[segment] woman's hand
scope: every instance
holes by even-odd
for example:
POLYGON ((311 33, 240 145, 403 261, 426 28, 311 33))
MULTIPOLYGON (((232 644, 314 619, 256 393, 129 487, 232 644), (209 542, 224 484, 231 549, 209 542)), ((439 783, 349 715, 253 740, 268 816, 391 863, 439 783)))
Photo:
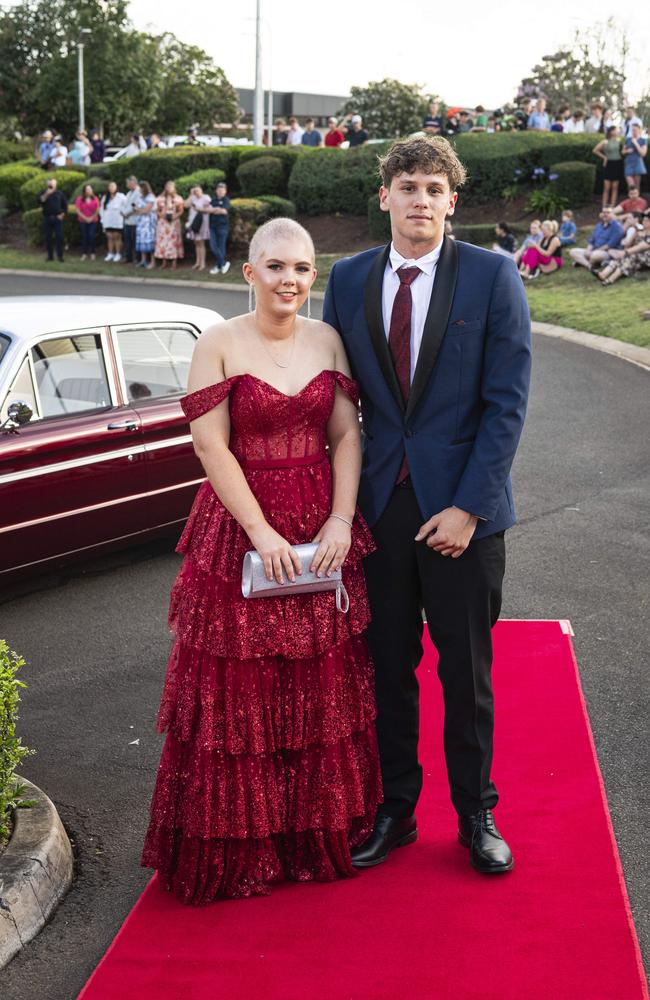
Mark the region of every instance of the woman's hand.
POLYGON ((283 569, 289 581, 294 582, 297 575, 301 575, 301 565, 299 557, 294 548, 276 531, 266 522, 259 527, 254 529, 248 533, 252 544, 263 560, 266 576, 268 581, 276 580, 279 584, 284 584, 283 569))
POLYGON ((341 567, 351 546, 351 528, 342 519, 329 517, 312 541, 320 543, 310 569, 320 577, 326 574, 330 576, 341 567))

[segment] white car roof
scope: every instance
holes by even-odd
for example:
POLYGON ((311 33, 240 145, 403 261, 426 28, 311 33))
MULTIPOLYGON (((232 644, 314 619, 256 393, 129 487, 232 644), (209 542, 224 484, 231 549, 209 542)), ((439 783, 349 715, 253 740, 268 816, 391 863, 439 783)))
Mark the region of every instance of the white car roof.
POLYGON ((161 322, 187 322, 197 327, 201 332, 213 323, 223 319, 219 313, 210 309, 164 300, 101 296, 21 296, 0 298, 0 332, 6 332, 18 341, 25 340, 45 334, 113 325, 161 322))

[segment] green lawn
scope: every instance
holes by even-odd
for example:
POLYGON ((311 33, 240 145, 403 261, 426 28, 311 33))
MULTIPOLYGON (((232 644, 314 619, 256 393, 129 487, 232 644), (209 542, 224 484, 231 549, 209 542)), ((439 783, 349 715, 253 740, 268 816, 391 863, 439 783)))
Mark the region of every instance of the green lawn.
MULTIPOLYGON (((642 346, 650 347, 650 320, 643 320, 643 312, 650 310, 650 281, 647 271, 637 278, 623 279, 614 286, 601 287, 595 278, 583 268, 575 269, 567 261, 561 272, 525 283, 533 319, 619 339, 642 346)), ((0 268, 49 270, 53 273, 75 274, 79 273, 118 276, 137 276, 144 279, 171 280, 175 278, 213 284, 243 282, 241 267, 243 260, 234 260, 227 276, 210 276, 207 271, 200 274, 189 269, 189 262, 184 262, 175 273, 168 269, 147 271, 120 264, 105 263, 101 257, 94 262, 79 260, 78 251, 71 252, 64 263, 45 263, 43 252, 17 250, 0 247, 0 268)), ((340 255, 325 254, 317 256, 318 277, 314 289, 324 290, 331 267, 340 255)))
MULTIPOLYGON (((122 263, 103 262, 104 253, 98 253, 96 261, 81 261, 79 251, 75 249, 68 252, 63 263, 57 261, 47 262, 44 253, 38 250, 21 250, 0 246, 0 269, 45 270, 55 274, 74 274, 107 275, 115 277, 136 277, 144 279, 169 280, 180 279, 213 284, 217 286, 221 283, 244 283, 241 267, 245 258, 231 260, 231 267, 228 275, 210 275, 207 270, 201 273, 191 270, 192 259, 181 261, 176 271, 172 271, 169 266, 163 271, 158 266, 153 270, 147 270, 122 263)), ((317 255, 318 278, 314 287, 318 290, 324 290, 331 267, 338 255, 317 255)))

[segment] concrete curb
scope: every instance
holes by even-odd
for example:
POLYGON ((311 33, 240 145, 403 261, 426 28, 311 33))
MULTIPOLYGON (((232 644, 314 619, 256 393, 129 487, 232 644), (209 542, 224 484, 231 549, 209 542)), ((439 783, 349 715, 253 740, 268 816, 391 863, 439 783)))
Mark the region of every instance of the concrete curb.
MULTIPOLYGON (((627 343, 616 339, 546 323, 534 321, 532 325, 533 332, 542 335, 557 338, 606 353, 650 370, 650 349, 627 343)), ((216 291, 245 292, 246 288, 240 283, 203 282, 180 279, 161 279, 145 277, 138 277, 66 273, 43 270, 13 269, 0 268, 0 274, 22 275, 88 281, 96 281, 109 283, 122 282, 145 285, 154 284, 161 286, 170 285, 195 288, 212 288, 216 291)), ((324 299, 324 292, 314 291, 311 299, 320 301, 324 299)))
POLYGON ((533 333, 557 338, 606 353, 650 370, 650 349, 616 339, 545 323, 533 322, 532 327, 533 333))
POLYGON ((73 871, 73 857, 70 843, 54 805, 43 791, 25 779, 20 778, 25 787, 25 798, 34 800, 36 804, 30 808, 17 810, 14 831, 8 846, 0 858, 0 970, 4 967, 18 951, 40 931, 70 887, 73 871))

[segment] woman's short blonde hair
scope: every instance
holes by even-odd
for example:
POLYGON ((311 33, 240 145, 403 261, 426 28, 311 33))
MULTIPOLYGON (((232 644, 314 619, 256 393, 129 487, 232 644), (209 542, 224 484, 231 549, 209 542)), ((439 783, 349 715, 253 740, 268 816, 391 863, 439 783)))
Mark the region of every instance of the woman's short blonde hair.
POLYGON ((559 227, 557 221, 547 219, 542 222, 542 227, 546 226, 550 227, 552 234, 555 235, 558 231, 559 227))
POLYGON ((257 229, 249 244, 248 260, 250 264, 255 264, 262 254, 273 244, 282 240, 303 241, 308 247, 311 261, 315 264, 315 250, 312 238, 308 231, 293 219, 280 216, 265 223, 257 229))

